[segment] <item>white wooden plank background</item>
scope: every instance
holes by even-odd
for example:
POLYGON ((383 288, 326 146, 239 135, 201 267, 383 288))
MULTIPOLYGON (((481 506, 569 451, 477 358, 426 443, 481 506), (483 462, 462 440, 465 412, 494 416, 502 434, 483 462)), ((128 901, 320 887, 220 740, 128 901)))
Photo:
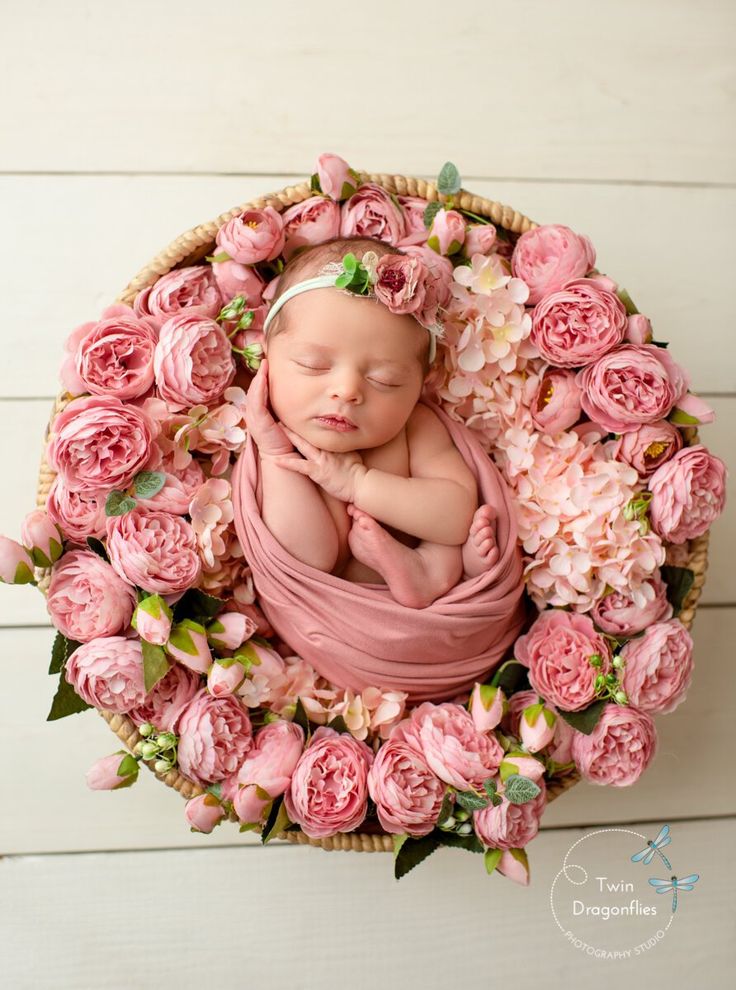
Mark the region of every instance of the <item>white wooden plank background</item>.
MULTIPOLYGON (((736 208, 734 47, 736 6, 728 0, 617 2, 468 0, 457 13, 437 0, 366 7, 288 2, 269 8, 223 0, 207 7, 189 0, 103 5, 32 0, 5 11, 0 49, 4 85, 0 105, 0 196, 4 355, 0 370, 0 443, 4 464, 0 532, 16 537, 24 513, 34 506, 35 478, 64 339, 75 326, 98 315, 145 262, 182 231, 250 198, 307 178, 322 150, 339 152, 360 170, 433 176, 447 158, 457 163, 467 189, 510 204, 540 222, 563 222, 592 237, 601 268, 624 285, 719 417, 701 440, 733 466, 736 389, 731 292, 736 208)), ((509 975, 517 986, 564 986, 574 978, 602 986, 671 987, 687 971, 704 987, 721 987, 734 966, 732 713, 730 705, 736 632, 736 519, 732 471, 727 512, 712 530, 709 576, 695 625, 695 678, 685 705, 657 721, 661 748, 649 771, 630 789, 579 786, 549 806, 541 835, 530 845, 532 888, 485 876, 477 857, 443 850, 397 886, 388 857, 334 854, 282 845, 264 850, 226 825, 207 838, 187 831, 180 798, 147 775, 132 789, 112 794, 90 793, 83 781, 89 763, 119 745, 94 712, 46 724, 53 683, 46 673, 52 634, 42 597, 31 588, 0 589, 0 787, 6 813, 0 817, 0 927, 4 985, 14 987, 149 987, 168 980, 183 988, 222 979, 286 986, 376 985, 487 986, 509 975), (672 823, 703 879, 675 940, 631 964, 594 964, 565 944, 549 920, 549 882, 581 829, 616 823, 672 823), (212 930, 218 930, 208 949, 184 956, 181 937, 212 930)))

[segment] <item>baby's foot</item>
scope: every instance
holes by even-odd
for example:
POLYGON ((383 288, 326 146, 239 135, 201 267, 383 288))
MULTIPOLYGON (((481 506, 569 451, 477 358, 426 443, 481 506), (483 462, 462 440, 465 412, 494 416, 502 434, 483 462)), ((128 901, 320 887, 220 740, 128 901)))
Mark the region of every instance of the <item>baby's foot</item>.
POLYGON ((499 551, 496 541, 496 510, 488 504, 482 504, 476 511, 472 521, 468 537, 462 549, 462 556, 465 577, 471 579, 484 572, 494 565, 498 559, 499 551))
POLYGON ((353 518, 353 523, 348 535, 348 543, 355 558, 380 574, 386 582, 392 595, 397 602, 411 608, 424 608, 438 596, 429 597, 433 590, 427 587, 427 578, 423 562, 416 552, 390 535, 373 517, 349 503, 346 510, 353 518))

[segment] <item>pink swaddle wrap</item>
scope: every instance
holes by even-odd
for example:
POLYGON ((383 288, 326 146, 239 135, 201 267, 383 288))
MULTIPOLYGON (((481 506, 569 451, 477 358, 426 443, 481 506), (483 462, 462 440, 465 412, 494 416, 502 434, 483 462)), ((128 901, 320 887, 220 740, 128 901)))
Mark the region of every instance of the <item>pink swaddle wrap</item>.
POLYGON ((521 551, 517 544, 517 528, 510 493, 498 470, 468 427, 452 419, 440 406, 422 399, 441 419, 478 482, 480 501, 496 507, 499 559, 493 567, 474 578, 462 581, 424 609, 415 609, 396 603, 385 584, 352 583, 303 563, 286 551, 268 530, 261 517, 259 457, 250 436, 231 473, 236 531, 251 571, 260 606, 276 633, 289 647, 335 685, 359 690, 369 686, 408 692, 410 702, 451 699, 472 689, 499 661, 522 630, 526 615, 521 551))

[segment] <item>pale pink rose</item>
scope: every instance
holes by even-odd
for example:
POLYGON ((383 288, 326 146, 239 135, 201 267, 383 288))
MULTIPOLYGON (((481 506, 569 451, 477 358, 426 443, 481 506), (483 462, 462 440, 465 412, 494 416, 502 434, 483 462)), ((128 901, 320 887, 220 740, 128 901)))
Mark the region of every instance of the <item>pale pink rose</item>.
POLYGON ((545 371, 531 406, 531 414, 534 425, 543 432, 554 434, 570 428, 581 418, 581 391, 576 382, 576 376, 573 370, 550 368, 545 371))
POLYGON ((212 262, 211 266, 224 303, 228 302, 238 295, 242 295, 245 299, 247 309, 254 309, 260 305, 265 285, 264 280, 253 267, 231 260, 220 262, 212 262))
POLYGON ((361 185, 353 195, 342 204, 340 236, 368 236, 395 245, 405 236, 406 226, 402 211, 394 202, 389 194, 379 185, 372 183, 366 183, 361 185))
POLYGON ((95 323, 78 344, 75 355, 76 372, 86 391, 97 395, 113 395, 123 401, 143 395, 151 388, 154 379, 153 366, 153 357, 158 335, 156 325, 149 319, 136 317, 131 314, 112 317, 95 323))
POLYGON ((185 817, 192 830, 208 834, 212 832, 214 828, 225 816, 226 812, 220 801, 213 794, 205 793, 196 796, 185 803, 185 817))
POLYGON ((319 726, 296 764, 288 789, 284 792, 284 804, 290 821, 299 824, 303 832, 311 838, 319 838, 351 831, 361 824, 367 814, 367 775, 374 758, 373 752, 365 743, 325 726, 319 726))
POLYGON ((594 267, 596 257, 595 248, 587 236, 577 234, 564 225, 549 224, 540 226, 521 235, 514 246, 511 262, 514 275, 526 282, 530 290, 529 303, 534 306, 544 297, 559 290, 568 280, 582 278, 594 267))
POLYGON ((425 300, 425 281, 427 277, 427 270, 422 260, 418 257, 411 257, 395 254, 388 254, 380 257, 376 265, 376 280, 374 291, 377 298, 394 314, 414 314, 422 310, 425 300))
POLYGON ((495 736, 480 732, 476 728, 470 713, 459 705, 449 702, 436 705, 430 702, 424 702, 412 711, 410 716, 395 726, 390 736, 391 740, 405 742, 423 755, 432 771, 442 780, 461 791, 482 785, 483 781, 496 773, 503 756, 503 749, 495 736))
POLYGON ((177 663, 173 663, 165 675, 159 680, 145 697, 143 703, 130 710, 127 715, 136 725, 151 724, 159 730, 177 732, 179 719, 183 711, 202 686, 200 678, 196 673, 177 663))
POLYGON ((231 495, 231 483, 223 479, 210 478, 200 488, 190 504, 189 510, 192 522, 192 527, 201 556, 208 566, 214 566, 216 558, 223 556, 226 550, 223 535, 234 518, 234 511, 231 495))
POLYGON ((545 295, 533 310, 530 339, 545 359, 555 366, 569 368, 589 365, 619 345, 624 339, 627 323, 626 309, 620 299, 592 279, 576 278, 566 283, 559 289, 545 295))
POLYGON ((684 700, 692 678, 693 662, 693 640, 685 626, 676 617, 667 621, 654 623, 648 627, 642 635, 626 643, 620 652, 625 662, 622 679, 622 685, 630 703, 638 709, 652 713, 670 713, 684 700))
POLYGON ((465 242, 465 220, 459 212, 451 209, 440 208, 435 215, 427 239, 427 245, 439 254, 446 256, 457 253, 465 242))
POLYGON ((644 424, 664 419, 687 391, 689 384, 687 373, 671 358, 666 349, 649 344, 643 345, 625 344, 611 351, 578 372, 577 381, 582 391, 582 407, 589 418, 612 433, 624 433, 632 431, 644 424))
POLYGON ((337 202, 322 196, 313 196, 290 207, 282 214, 285 236, 285 243, 282 254, 288 262, 299 248, 318 244, 338 236, 340 227, 340 207, 337 202))
POLYGON ((610 668, 611 655, 608 643, 595 629, 592 621, 588 616, 555 608, 542 611, 528 632, 516 641, 514 656, 529 669, 528 677, 533 689, 547 702, 565 711, 576 711, 585 707, 595 699, 595 678, 598 672, 606 674, 610 668), (590 657, 596 654, 601 657, 601 667, 595 668, 589 663, 590 657))
POLYGON ((604 632, 619 638, 632 637, 653 623, 672 618, 673 608, 666 598, 666 586, 658 569, 654 576, 643 584, 641 589, 647 596, 646 604, 642 606, 635 603, 631 595, 625 591, 613 591, 598 601, 592 610, 591 615, 597 626, 604 632))
POLYGON ((94 707, 123 714, 144 702, 145 694, 142 651, 140 641, 126 636, 111 636, 94 639, 78 647, 67 660, 64 670, 65 678, 83 700, 94 707))
POLYGON ((547 803, 546 786, 542 778, 537 782, 541 792, 533 799, 522 804, 511 803, 502 793, 502 803, 495 806, 491 804, 484 808, 473 812, 473 822, 475 833, 485 846, 505 850, 522 848, 537 835, 542 815, 547 803))
POLYGON ((669 460, 683 445, 683 438, 680 430, 667 420, 662 419, 654 423, 645 424, 638 428, 623 434, 614 442, 611 452, 614 457, 627 463, 634 467, 641 478, 647 478, 662 464, 669 460))
POLYGON ((243 264, 254 264, 261 261, 274 259, 280 255, 284 247, 285 235, 281 216, 271 205, 264 208, 247 210, 228 221, 218 231, 216 240, 219 250, 227 253, 231 259, 243 264))
POLYGON ((600 719, 590 734, 575 731, 572 744, 573 759, 582 776, 591 783, 614 786, 629 786, 634 783, 654 758, 657 748, 657 738, 654 724, 650 715, 633 707, 609 703, 604 708, 600 719))
POLYGON ((210 694, 216 697, 222 697, 233 694, 243 682, 246 673, 245 668, 239 661, 234 661, 230 658, 216 659, 207 672, 207 688, 210 694))
MULTIPOLYGON (((356 190, 358 180, 347 162, 337 154, 325 153, 319 156, 316 170, 320 187, 324 195, 337 202, 350 197, 356 190)), ((333 234, 329 237, 338 236, 333 234)))
POLYGON ((28 550, 37 566, 42 567, 49 567, 62 556, 63 548, 62 544, 63 536, 57 524, 44 509, 39 508, 27 513, 21 524, 21 541, 28 550))
POLYGON ((236 696, 214 698, 203 688, 192 699, 181 714, 179 724, 178 763, 182 773, 201 786, 223 779, 237 772, 252 745, 252 729, 248 712, 236 696))
POLYGON ((215 319, 224 303, 214 274, 209 265, 195 265, 171 271, 163 275, 152 285, 139 292, 134 301, 135 313, 142 317, 148 317, 158 328, 171 317, 184 312, 191 317, 198 316, 215 319))
MULTIPOLYGON (((424 222, 424 213, 428 204, 427 200, 420 197, 398 195, 398 200, 403 210, 406 234, 394 246, 401 249, 414 245, 425 245, 429 231, 424 222)), ((431 253, 436 255, 436 251, 431 253)))
POLYGON ((120 576, 131 584, 149 592, 165 595, 183 591, 197 584, 201 571, 201 564, 197 549, 195 534, 191 526, 184 518, 160 511, 134 508, 122 515, 107 517, 107 549, 111 564, 120 576))
POLYGON ((139 770, 137 761, 125 750, 120 750, 115 753, 97 760, 89 769, 86 774, 86 782, 89 788, 95 790, 104 790, 119 789, 132 785, 137 779, 139 770))
POLYGON ((488 255, 493 249, 496 244, 497 232, 496 227, 492 224, 472 224, 466 229, 465 238, 462 248, 462 254, 467 258, 471 258, 475 254, 481 254, 488 255))
POLYGON ((111 636, 123 631, 129 626, 136 604, 135 590, 116 573, 111 566, 94 552, 86 550, 69 550, 53 567, 46 602, 48 611, 53 623, 68 639, 85 642, 101 637, 111 636))
POLYGON ((439 815, 447 786, 430 769, 424 757, 406 743, 390 739, 380 747, 368 774, 368 787, 371 798, 375 802, 377 816, 384 830, 389 833, 406 833, 414 837, 420 837, 432 831, 439 815))
POLYGON ((0 536, 0 582, 10 584, 24 584, 34 581, 34 563, 27 549, 16 541, 4 536, 0 536))
POLYGON ((625 338, 627 342, 637 344, 646 344, 651 342, 652 338, 652 330, 650 320, 642 314, 632 314, 628 316, 626 334, 625 338))
POLYGON ((50 518, 60 527, 66 539, 78 542, 84 542, 88 536, 99 538, 104 537, 106 530, 106 520, 105 505, 107 492, 88 493, 71 491, 65 486, 61 477, 57 475, 52 483, 46 502, 46 509, 50 518))
POLYGON ((649 480, 648 487, 652 494, 649 510, 649 515, 653 529, 664 539, 676 544, 695 538, 706 532, 723 510, 725 504, 727 471, 725 464, 720 458, 710 453, 704 445, 698 444, 683 449, 656 470, 649 480))
POLYGON ((284 793, 289 785, 295 768, 304 749, 305 739, 304 732, 298 724, 284 720, 278 720, 267 724, 256 734, 253 747, 242 764, 238 773, 238 782, 243 785, 256 785, 273 799, 284 793))
POLYGON ((502 718, 506 699, 501 688, 476 682, 471 695, 470 710, 475 727, 480 732, 488 732, 495 728, 500 722, 502 718))
POLYGON ((55 417, 46 449, 46 456, 50 467, 60 475, 66 489, 86 493, 98 494, 101 490, 124 489, 130 485, 135 475, 143 469, 150 455, 152 444, 159 428, 142 409, 111 396, 90 396, 73 400, 55 417))
POLYGON ((158 392, 173 411, 200 403, 208 405, 218 399, 233 380, 236 370, 229 340, 221 326, 209 318, 184 314, 169 319, 162 325, 154 356, 154 371, 158 392))

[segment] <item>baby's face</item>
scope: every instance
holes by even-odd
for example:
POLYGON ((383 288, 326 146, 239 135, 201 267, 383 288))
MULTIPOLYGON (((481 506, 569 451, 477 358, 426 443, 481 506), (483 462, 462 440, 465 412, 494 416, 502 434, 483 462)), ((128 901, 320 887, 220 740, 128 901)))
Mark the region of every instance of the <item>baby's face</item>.
POLYGON ((418 355, 427 332, 412 316, 392 314, 383 304, 374 299, 346 295, 329 287, 307 291, 291 298, 284 308, 289 328, 264 344, 269 364, 269 395, 274 414, 283 424, 319 448, 334 451, 351 451, 382 446, 398 434, 408 419, 421 394, 423 382, 422 366, 418 355), (349 418, 356 427, 342 433, 319 422, 318 417, 332 415, 349 418))

